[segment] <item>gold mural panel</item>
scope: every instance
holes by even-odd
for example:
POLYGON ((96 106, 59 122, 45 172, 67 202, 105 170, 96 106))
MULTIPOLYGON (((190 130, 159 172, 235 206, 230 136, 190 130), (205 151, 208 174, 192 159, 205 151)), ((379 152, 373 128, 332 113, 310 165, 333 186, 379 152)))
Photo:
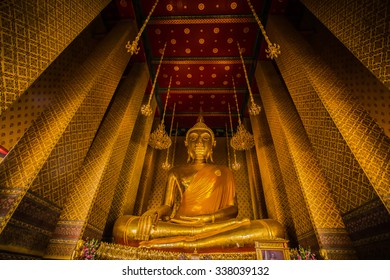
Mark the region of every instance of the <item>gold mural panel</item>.
MULTIPOLYGON (((332 165, 331 168, 343 168, 343 170, 339 169, 334 173, 347 176, 349 183, 359 187, 363 196, 355 192, 347 182, 343 189, 343 196, 348 189, 349 195, 349 202, 356 206, 360 205, 373 197, 371 190, 359 169, 363 171, 371 185, 384 203, 387 209, 390 210, 390 188, 390 167, 388 163, 390 159, 390 140, 353 95, 349 93, 348 89, 343 82, 329 67, 321 58, 317 56, 307 43, 300 36, 291 24, 281 19, 271 17, 269 24, 269 33, 273 35, 275 39, 287 46, 284 57, 280 60, 279 64, 281 71, 296 103, 303 102, 302 89, 306 86, 312 87, 319 100, 323 103, 324 108, 319 112, 314 113, 318 102, 314 103, 316 107, 311 115, 318 116, 319 126, 324 127, 323 136, 327 136, 324 140, 329 142, 321 143, 335 151, 329 156, 337 157, 336 149, 343 149, 346 145, 340 145, 341 140, 335 143, 329 139, 341 138, 336 131, 338 130, 352 154, 343 154, 344 161, 342 165, 332 165), (329 118, 326 123, 323 122, 328 114, 337 130, 327 128, 330 123, 329 118), (297 86, 299 82, 306 74, 307 80, 301 82, 301 86, 297 86), (355 158, 360 168, 355 163, 352 167, 350 163, 355 158), (290 36, 281 36, 277 34, 290 34, 290 36)), ((334 177, 334 180, 341 180, 341 177, 334 177)), ((304 94, 311 93, 305 89, 304 94)), ((312 129, 311 133, 316 133, 312 129)))
POLYGON ((98 44, 98 40, 91 38, 91 32, 93 32, 93 26, 88 26, 50 65, 26 91, 14 102, 5 110, 0 114, 1 122, 0 145, 10 150, 18 141, 29 127, 51 103, 64 85, 68 81, 72 78, 72 74, 77 70, 93 49, 98 44))
POLYGON ((389 51, 390 45, 388 29, 388 24, 390 21, 390 15, 388 11, 389 2, 385 1, 373 1, 367 0, 350 2, 346 2, 335 0, 328 0, 324 2, 312 0, 303 0, 302 2, 341 42, 375 75, 386 87, 390 89, 390 61, 389 51))
MULTIPOLYGON (((258 163, 261 176, 262 184, 264 191, 265 200, 268 217, 277 220, 283 225, 284 225, 290 238, 295 240, 297 239, 293 221, 281 170, 276 153, 276 148, 274 144, 270 129, 272 122, 268 123, 266 113, 262 112, 259 116, 250 116, 252 127, 253 135, 255 139, 255 148, 257 155, 258 163)), ((258 104, 264 108, 263 104, 258 96, 254 96, 256 104, 258 104)), ((269 115, 273 114, 268 110, 269 115)), ((304 230, 300 230, 302 233, 304 230)))
MULTIPOLYGON (((275 159, 280 167, 281 174, 283 182, 274 187, 278 187, 276 205, 279 213, 283 213, 285 218, 292 218, 292 221, 288 220, 284 221, 289 233, 293 232, 299 241, 303 235, 313 230, 312 222, 302 193, 301 186, 293 161, 291 153, 289 149, 285 134, 282 129, 283 123, 279 117, 279 112, 278 112, 271 94, 264 94, 266 93, 260 95, 264 105, 265 112, 275 148, 275 159)), ((259 69, 255 74, 259 86, 262 93, 266 90, 270 90, 264 82, 266 78, 263 74, 259 75, 259 69)), ((258 65, 257 69, 261 68, 262 65, 258 65)), ((270 168, 275 168, 271 164, 270 168)), ((274 176, 278 176, 277 172, 274 176)), ((312 246, 316 244, 311 244, 312 246)))
POLYGON ((109 0, 97 1, 89 0, 81 2, 76 0, 66 1, 66 2, 58 0, 39 2, 8 0, 2 3, 0 11, 0 35, 2 43, 0 47, 1 56, 0 57, 1 72, 0 89, 0 113, 8 108, 42 73, 55 59, 72 41, 103 9, 110 2, 109 0))
MULTIPOLYGON (((107 235, 111 235, 112 227, 116 219, 126 214, 132 214, 132 212, 128 213, 125 211, 132 211, 133 205, 136 198, 138 186, 130 185, 132 175, 133 176, 141 177, 141 174, 134 174, 135 168, 135 163, 138 154, 142 154, 146 153, 147 143, 144 138, 144 135, 149 135, 153 121, 152 117, 147 118, 140 114, 138 114, 132 134, 126 151, 126 155, 120 171, 119 179, 115 187, 115 192, 109 213, 105 233, 107 235), (140 152, 139 150, 145 150, 140 152)), ((151 104, 153 112, 156 110, 156 102, 153 98, 151 104)), ((145 95, 142 104, 145 104, 148 100, 149 96, 145 95)), ((142 169, 142 163, 137 163, 140 164, 142 169)), ((136 113, 140 113, 138 109, 136 113)))
POLYGON ((9 187, 23 189, 24 193, 20 195, 11 208, 4 214, 5 218, 0 226, 1 231, 16 208, 25 193, 53 150, 55 146, 92 87, 94 82, 99 78, 99 70, 104 67, 99 68, 97 66, 107 65, 111 62, 112 58, 109 54, 113 52, 123 52, 123 45, 127 38, 131 29, 129 23, 121 23, 108 34, 103 44, 98 45, 95 51, 79 69, 70 83, 67 83, 62 92, 58 97, 25 133, 18 143, 5 158, 0 165, 0 187, 5 188, 9 187), (90 67, 94 64, 97 67, 90 67))
MULTIPOLYGON (((118 137, 114 145, 112 154, 101 180, 96 198, 93 203, 91 211, 88 220, 88 224, 103 232, 109 211, 114 195, 115 187, 118 181, 122 164, 125 158, 126 152, 137 117, 139 113, 139 109, 143 100, 145 90, 149 80, 149 76, 146 64, 134 64, 126 80, 122 85, 116 94, 120 93, 128 98, 128 101, 124 100, 120 101, 121 106, 127 106, 120 128, 118 137)), ((110 112, 115 114, 118 110, 110 112)), ((101 235, 96 238, 101 240, 101 235)), ((89 237, 86 233, 85 237, 89 237)))

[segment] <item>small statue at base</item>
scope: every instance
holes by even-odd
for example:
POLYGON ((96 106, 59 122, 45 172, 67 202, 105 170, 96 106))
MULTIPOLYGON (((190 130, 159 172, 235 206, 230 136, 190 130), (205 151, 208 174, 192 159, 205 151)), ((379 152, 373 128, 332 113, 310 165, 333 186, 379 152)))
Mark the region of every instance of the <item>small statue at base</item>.
POLYGON ((188 152, 188 158, 189 164, 175 167, 169 171, 166 193, 163 205, 156 209, 149 210, 141 216, 122 216, 115 223, 113 233, 115 243, 130 245, 136 243, 141 247, 168 249, 180 249, 191 250, 198 249, 240 247, 251 246, 257 240, 285 239, 285 231, 281 224, 274 220, 266 219, 249 221, 250 219, 236 220, 238 212, 235 194, 235 185, 232 171, 227 167, 208 163, 208 159, 213 162, 212 154, 213 148, 216 144, 212 130, 204 122, 201 115, 196 124, 187 132, 185 142, 188 152), (175 201, 176 195, 180 195, 180 204, 176 206, 175 201))

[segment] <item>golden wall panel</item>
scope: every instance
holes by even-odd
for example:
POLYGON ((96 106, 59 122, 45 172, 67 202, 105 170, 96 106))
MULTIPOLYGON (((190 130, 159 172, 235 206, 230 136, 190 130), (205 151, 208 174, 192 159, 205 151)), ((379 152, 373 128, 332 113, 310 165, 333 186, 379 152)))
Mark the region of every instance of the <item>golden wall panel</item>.
MULTIPOLYGON (((153 147, 148 146, 145 157, 145 159, 141 176, 139 188, 137 195, 137 197, 135 201, 133 215, 141 216, 146 210, 147 205, 150 197, 151 189, 153 182, 153 175, 155 166, 157 150, 152 148, 153 147)), ((169 156, 169 163, 172 163, 172 149, 170 149, 169 156)))
POLYGON ((99 77, 99 70, 113 62, 110 53, 124 53, 123 46, 127 40, 130 33, 130 23, 121 23, 108 34, 103 43, 98 45, 94 52, 89 56, 84 64, 80 66, 72 79, 63 88, 61 94, 56 95, 56 100, 48 107, 25 133, 18 143, 10 152, 0 165, 0 190, 1 196, 8 196, 11 190, 14 196, 12 204, 8 205, 6 210, 2 214, 0 218, 1 223, 0 228, 2 230, 33 181, 71 121, 73 117, 99 77))
MULTIPOLYGON (((100 232, 100 236, 93 236, 97 239, 101 239, 113 198, 116 185, 118 181, 121 168, 126 154, 126 150, 129 143, 144 95, 144 94, 149 78, 148 70, 146 64, 134 64, 125 82, 120 86, 119 90, 129 99, 126 111, 123 118, 118 137, 114 145, 112 154, 106 168, 99 187, 97 195, 89 215, 87 228, 84 236, 92 238, 92 236, 87 234, 88 227, 97 228, 100 232)), ((124 100, 122 104, 127 104, 124 100)))
POLYGON ((345 213, 372 199, 376 195, 363 171, 351 152, 347 144, 332 120, 322 102, 306 76, 302 75, 301 65, 290 51, 286 50, 283 57, 278 60, 278 66, 286 83, 311 143, 316 152, 317 157, 327 179, 330 184, 334 199, 342 213, 345 213))
POLYGON ((98 0, 100 1, 89 0, 81 2, 77 0, 65 1, 56 0, 46 1, 25 1, 7 0, 2 2, 0 8, 0 34, 1 40, 0 51, 2 54, 0 57, 1 73, 0 90, 0 113, 13 103, 42 73, 72 41, 102 10, 110 1, 108 0, 98 0))
POLYGON ((390 14, 388 1, 372 1, 368 0, 356 1, 347 1, 329 0, 325 1, 303 0, 302 3, 332 32, 371 72, 388 88, 390 88, 390 61, 389 50, 390 46, 389 31, 390 14))
MULTIPOLYGON (((345 145, 338 146, 341 140, 334 144, 334 139, 339 139, 337 129, 350 149, 352 154, 343 154, 343 166, 333 165, 331 160, 322 165, 334 168, 342 168, 343 170, 336 170, 336 174, 345 175, 348 180, 342 190, 344 195, 347 189, 349 194, 349 202, 356 206, 360 205, 373 197, 370 188, 359 169, 363 171, 370 183, 385 205, 389 210, 390 204, 390 191, 388 187, 390 183, 390 167, 388 163, 390 159, 390 140, 353 95, 349 91, 343 82, 322 59, 315 54, 308 43, 304 41, 297 31, 285 20, 275 17, 270 17, 269 28, 269 33, 273 35, 275 40, 286 46, 284 57, 278 60, 283 76, 290 90, 295 103, 309 113, 301 116, 306 118, 310 117, 317 122, 312 124, 313 129, 309 130, 309 135, 316 133, 315 126, 322 126, 317 131, 327 138, 318 141, 329 141, 324 144, 335 152, 328 154, 333 158, 339 156, 337 150, 345 151, 345 145), (312 109, 307 108, 305 100, 308 96, 313 103, 309 106, 318 106, 312 109), (324 108, 320 112, 314 111, 320 108, 318 99, 322 102, 324 108), (360 193, 356 193, 350 185, 358 186, 360 193), (355 164, 350 165, 354 157, 359 164, 360 168, 355 164), (328 113, 337 130, 332 128, 328 113), (307 81, 302 81, 302 76, 307 76, 307 81), (312 87, 315 91, 307 90, 307 87, 312 87), (291 36, 282 36, 278 34, 288 34, 291 36), (316 99, 314 92, 319 96, 316 99), (357 203, 352 200, 359 199, 357 203), (326 125, 323 120, 327 120, 326 125)), ((332 180, 342 180, 336 177, 332 180)), ((335 158, 334 162, 341 162, 335 158)))
MULTIPOLYGON (((86 228, 93 237, 101 237, 107 215, 102 216, 101 208, 108 212, 111 201, 110 197, 105 195, 113 194, 114 186, 102 185, 100 193, 101 197, 97 198, 103 177, 108 168, 114 147, 119 135, 123 119, 126 117, 126 112, 130 107, 135 105, 133 101, 138 98, 138 107, 140 104, 139 98, 142 98, 148 78, 146 75, 146 69, 144 64, 134 65, 130 73, 130 78, 124 83, 124 87, 119 89, 113 98, 109 108, 94 138, 93 142, 73 183, 70 187, 68 198, 65 203, 58 223, 47 249, 45 256, 47 258, 53 258, 53 254, 58 257, 59 252, 53 251, 52 245, 65 241, 73 248, 74 244, 69 243, 72 239, 76 241, 82 238, 86 228), (87 228, 88 219, 91 215, 92 209, 99 212, 92 214, 92 221, 87 228), (93 204, 95 201, 101 205, 94 209, 93 204), (129 91, 132 96, 134 93, 134 98, 129 98, 129 91), (97 222, 93 218, 98 218, 97 222), (142 80, 144 82, 137 83, 142 80)), ((112 63, 108 67, 112 72, 111 79, 113 84, 118 84, 131 56, 124 51, 112 57, 112 63)), ((71 258, 67 249, 62 253, 62 258, 71 258)), ((114 96, 116 86, 107 92, 114 96)))
POLYGON ((64 84, 71 78, 73 74, 83 62, 98 42, 97 40, 92 38, 92 33, 95 25, 91 24, 53 61, 50 65, 22 95, 5 110, 0 114, 1 123, 0 130, 0 144, 9 150, 14 146, 28 128, 50 104, 51 102, 60 91, 64 84))
POLYGON ((252 203, 253 219, 264 219, 268 217, 266 207, 263 189, 261 182, 261 178, 256 151, 256 149, 249 149, 251 150, 245 151, 246 163, 248 170, 248 179, 250 187, 251 199, 252 203))
MULTIPOLYGON (((266 109, 269 106, 273 106, 281 124, 280 128, 281 137, 287 144, 288 149, 285 154, 290 155, 293 166, 292 170, 295 170, 302 196, 298 201, 305 202, 308 213, 319 243, 319 248, 328 252, 329 258, 335 259, 342 258, 348 259, 354 256, 354 252, 339 211, 336 204, 333 199, 330 189, 316 158, 315 151, 312 147, 303 125, 296 109, 290 97, 272 64, 267 62, 258 64, 261 66, 256 69, 256 77, 263 96, 268 98, 262 98, 266 109)), ((292 195, 296 196, 296 192, 293 194, 287 190, 291 206, 297 207, 297 204, 291 204, 292 195)), ((289 174, 286 167, 284 169, 281 162, 284 177, 289 174)), ((288 189, 289 185, 285 183, 288 189)), ((299 218, 294 215, 294 218, 299 218)), ((278 152, 278 159, 280 155, 278 152)), ((307 214, 305 218, 307 221, 307 214)))
POLYGON ((74 182, 78 171, 89 149, 109 104, 118 82, 118 74, 120 78, 120 72, 115 69, 106 68, 90 91, 56 145, 31 186, 31 190, 63 207, 70 187, 74 182))
MULTIPOLYGON (((280 167, 281 174, 283 182, 278 182, 278 185, 274 184, 276 194, 275 205, 276 203, 278 217, 286 219, 281 221, 286 227, 288 232, 292 234, 291 239, 302 242, 302 239, 308 235, 313 235, 314 231, 310 216, 302 192, 299 180, 295 168, 284 133, 282 129, 283 122, 280 120, 278 112, 271 95, 262 94, 266 90, 264 80, 264 75, 259 75, 259 70, 257 70, 255 75, 259 88, 262 92, 261 97, 268 122, 274 145, 276 154, 275 159, 280 167), (286 211, 291 211, 290 213, 286 211)), ((318 248, 318 241, 314 239, 315 243, 309 244, 313 248, 318 248)), ((278 178, 277 170, 272 170, 275 174, 278 178)), ((259 63, 256 69, 260 69, 261 65, 259 63)), ((275 163, 271 162, 268 166, 275 163)), ((275 166, 270 167, 275 169, 275 166)))
MULTIPOLYGON (((291 213, 290 205, 289 204, 281 170, 277 157, 274 143, 263 104, 258 96, 254 96, 256 104, 259 104, 263 109, 259 116, 250 116, 253 134, 255 141, 255 146, 262 183, 265 199, 265 204, 269 218, 277 220, 285 227, 290 238, 290 242, 297 240, 294 223, 291 213)), ((274 114, 267 108, 268 113, 271 119, 274 114)), ((274 125, 276 125, 278 120, 274 118, 274 125)), ((305 230, 301 228, 301 232, 305 232, 305 230)))
POLYGON ((316 29, 316 33, 312 35, 308 41, 314 48, 330 66, 337 76, 343 80, 349 91, 353 96, 359 100, 361 105, 365 108, 377 124, 384 129, 385 134, 390 138, 390 90, 356 58, 353 54, 349 52, 347 48, 337 40, 330 31, 325 28, 322 24, 315 20, 313 20, 316 29))
MULTIPOLYGON (((153 121, 153 117, 146 117, 140 114, 139 108, 136 113, 138 112, 136 121, 126 152, 125 159, 121 168, 118 182, 115 187, 115 194, 110 209, 104 233, 105 236, 109 236, 112 234, 111 230, 116 219, 125 214, 132 214, 132 212, 125 212, 127 211, 131 211, 134 206, 138 188, 138 185, 131 185, 132 176, 140 178, 142 169, 136 174, 136 164, 140 165, 142 168, 143 162, 140 162, 146 152, 147 146, 147 140, 150 132, 153 121)), ((153 112, 156 107, 156 102, 154 98, 151 104, 153 112)), ((145 96, 142 103, 145 104, 150 96, 145 96)))

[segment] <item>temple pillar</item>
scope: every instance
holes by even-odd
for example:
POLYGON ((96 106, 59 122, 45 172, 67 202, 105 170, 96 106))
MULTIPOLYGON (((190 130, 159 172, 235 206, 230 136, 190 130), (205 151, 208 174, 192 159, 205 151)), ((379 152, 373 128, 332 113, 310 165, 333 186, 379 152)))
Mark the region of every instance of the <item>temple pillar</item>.
MULTIPOLYGON (((113 166, 109 166, 115 159, 115 153, 113 156, 114 144, 117 143, 119 134, 122 130, 123 122, 133 119, 132 127, 134 127, 135 119, 141 104, 142 98, 148 81, 147 68, 145 64, 134 64, 127 79, 115 95, 109 110, 100 127, 90 148, 77 177, 72 186, 68 195, 73 199, 68 199, 64 206, 56 228, 48 246, 45 258, 67 259, 71 258, 73 251, 78 240, 81 239, 89 221, 90 223, 88 229, 91 234, 90 238, 95 237, 101 237, 107 216, 103 211, 109 209, 115 188, 111 185, 112 181, 108 182, 106 176, 110 177, 110 171, 113 166), (133 113, 129 117, 128 112, 133 113)), ((118 161, 123 162, 123 157, 118 161)))
MULTIPOLYGON (((119 178, 115 188, 115 192, 109 212, 107 222, 104 231, 104 236, 112 236, 112 229, 116 219, 124 215, 133 214, 134 207, 140 182, 141 174, 144 162, 150 134, 154 118, 153 116, 146 117, 139 113, 139 108, 138 110, 138 114, 131 138, 125 154, 125 159, 121 168, 119 178)), ((151 104, 154 113, 156 109, 156 102, 153 97, 151 104)), ((145 96, 142 104, 146 104, 149 96, 145 96)))
POLYGON ((259 169, 258 162, 255 149, 245 150, 245 155, 246 163, 248 170, 248 176, 252 206, 253 215, 253 219, 263 219, 267 218, 267 214, 266 205, 265 201, 263 188, 261 182, 261 177, 259 169))
POLYGON ((1 17, 0 26, 3 35, 0 47, 0 66, 1 64, 0 72, 2 77, 0 83, 0 114, 10 106, 43 72, 84 29, 104 8, 111 0, 106 0, 96 1, 92 0, 82 1, 75 0, 63 1, 59 0, 43 1, 15 1, 8 0, 2 1, 0 13, 1 17))
MULTIPOLYGON (((345 152, 353 154, 352 158, 358 162, 358 166, 353 168, 355 173, 362 171, 362 177, 367 177, 369 185, 363 185, 365 192, 370 192, 371 185, 389 213, 390 211, 390 165, 390 138, 386 136, 383 130, 372 118, 359 102, 349 91, 343 80, 333 72, 331 68, 311 49, 309 45, 300 35, 287 20, 279 17, 270 16, 268 27, 270 37, 284 47, 284 55, 277 59, 277 64, 290 91, 294 102, 299 106, 302 113, 306 111, 303 101, 314 96, 316 99, 312 106, 319 106, 322 115, 328 115, 331 119, 330 127, 335 126, 334 136, 340 134, 343 140, 339 141, 345 152)), ((312 130, 310 134, 316 134, 312 130)), ((336 155, 340 149, 336 149, 336 155)), ((365 198, 359 198, 358 202, 365 198)))
MULTIPOLYGON (((327 181, 321 169, 314 150, 306 133, 305 129, 294 105, 279 76, 271 63, 267 62, 259 64, 256 70, 256 78, 261 93, 265 108, 273 106, 280 121, 281 129, 288 147, 288 153, 290 154, 293 166, 295 170, 306 207, 317 239, 320 251, 325 258, 334 259, 347 259, 356 258, 355 253, 341 217, 340 212, 334 200, 327 181)), ((290 207, 297 207, 297 205, 292 206, 290 202, 290 207)))
POLYGON ((368 69, 389 89, 390 89, 390 60, 389 52, 390 42, 388 39, 389 35, 390 10, 389 1, 373 1, 369 0, 355 1, 347 1, 329 0, 323 1, 307 0, 300 1, 332 32, 335 37, 349 49, 361 62, 368 69))
MULTIPOLYGON (((149 74, 146 64, 135 64, 129 74, 128 77, 119 90, 129 99, 129 103, 122 121, 118 136, 113 147, 112 153, 98 188, 98 193, 96 197, 93 201, 92 209, 88 218, 83 235, 84 239, 89 238, 102 239, 103 232, 107 222, 108 214, 114 195, 115 187, 119 179, 120 171, 125 159, 126 153, 136 121, 143 99, 146 87, 149 80, 149 74)), ((126 104, 127 101, 123 101, 122 104, 126 104)))
POLYGON ((279 221, 286 229, 291 241, 297 239, 286 192, 282 174, 277 157, 273 141, 263 104, 258 96, 254 96, 255 103, 260 105, 263 108, 259 116, 250 116, 250 120, 253 134, 255 141, 255 150, 257 154, 258 165, 260 171, 263 189, 268 217, 279 221))
MULTIPOLYGON (((157 150, 149 146, 147 149, 144 162, 141 178, 133 213, 138 216, 141 216, 147 209, 147 204, 149 200, 153 182, 153 174, 155 166, 157 155, 156 156, 157 150)), ((168 162, 172 164, 171 155, 168 162)))
POLYGON ((130 57, 126 52, 124 46, 128 39, 135 36, 135 26, 129 22, 124 22, 118 24, 96 48, 74 74, 73 78, 65 85, 50 105, 29 128, 24 134, 17 144, 0 164, 0 200, 3 205, 2 211, 0 213, 0 233, 1 233, 21 201, 45 163, 77 111, 93 87, 99 80, 101 69, 113 67, 118 74, 118 81, 130 57), (120 64, 114 59, 117 55, 121 56, 125 55, 120 64))

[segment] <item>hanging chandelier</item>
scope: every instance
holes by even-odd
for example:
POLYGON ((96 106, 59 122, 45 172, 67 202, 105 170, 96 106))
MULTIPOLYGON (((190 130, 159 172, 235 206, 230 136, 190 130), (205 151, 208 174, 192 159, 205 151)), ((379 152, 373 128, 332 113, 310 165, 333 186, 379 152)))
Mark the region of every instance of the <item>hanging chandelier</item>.
POLYGON ((233 149, 238 150, 247 150, 251 149, 254 145, 254 139, 252 135, 246 130, 244 126, 241 122, 238 104, 236 91, 235 86, 234 79, 232 76, 232 79, 234 94, 236 104, 238 115, 238 125, 236 133, 232 136, 231 142, 230 142, 233 149))
POLYGON ((150 135, 149 141, 149 145, 154 148, 162 150, 170 147, 172 142, 170 137, 167 134, 165 130, 164 121, 166 110, 167 105, 169 97, 170 88, 172 79, 171 75, 168 88, 167 95, 164 108, 163 115, 161 122, 157 129, 150 135))
POLYGON ((129 40, 125 46, 127 50, 127 52, 129 52, 132 54, 130 55, 137 54, 138 54, 140 48, 138 47, 138 43, 141 36, 153 12, 159 1, 160 0, 156 0, 156 1, 148 15, 148 16, 145 21, 138 33, 136 37, 132 43, 131 44, 129 40))
POLYGON ((261 107, 257 105, 254 101, 253 95, 251 89, 250 83, 248 77, 244 61, 241 51, 241 49, 238 41, 237 40, 237 44, 240 57, 242 64, 245 77, 247 85, 248 90, 250 95, 251 104, 249 108, 248 109, 250 115, 257 115, 260 113, 261 109, 261 107))
POLYGON ((279 44, 274 43, 273 45, 270 41, 269 38, 266 33, 265 29, 257 15, 250 1, 251 0, 247 0, 247 2, 252 12, 255 19, 258 24, 261 31, 267 43, 268 47, 269 48, 264 51, 268 54, 267 55, 266 57, 272 59, 277 58, 280 53, 281 53, 279 44))
MULTIPOLYGON (((172 166, 169 162, 169 153, 170 147, 168 147, 167 150, 166 155, 166 159, 164 163, 162 164, 162 168, 165 170, 169 170, 172 166)), ((170 128, 169 137, 171 138, 173 124, 175 112, 176 103, 174 103, 173 111, 172 116, 170 128)))
POLYGON ((141 114, 145 116, 150 116, 153 112, 150 105, 151 101, 154 91, 157 80, 164 55, 167 43, 165 41, 164 47, 162 51, 162 56, 161 56, 154 80, 153 82, 151 91, 149 97, 148 102, 146 105, 142 105, 141 108, 141 114))

